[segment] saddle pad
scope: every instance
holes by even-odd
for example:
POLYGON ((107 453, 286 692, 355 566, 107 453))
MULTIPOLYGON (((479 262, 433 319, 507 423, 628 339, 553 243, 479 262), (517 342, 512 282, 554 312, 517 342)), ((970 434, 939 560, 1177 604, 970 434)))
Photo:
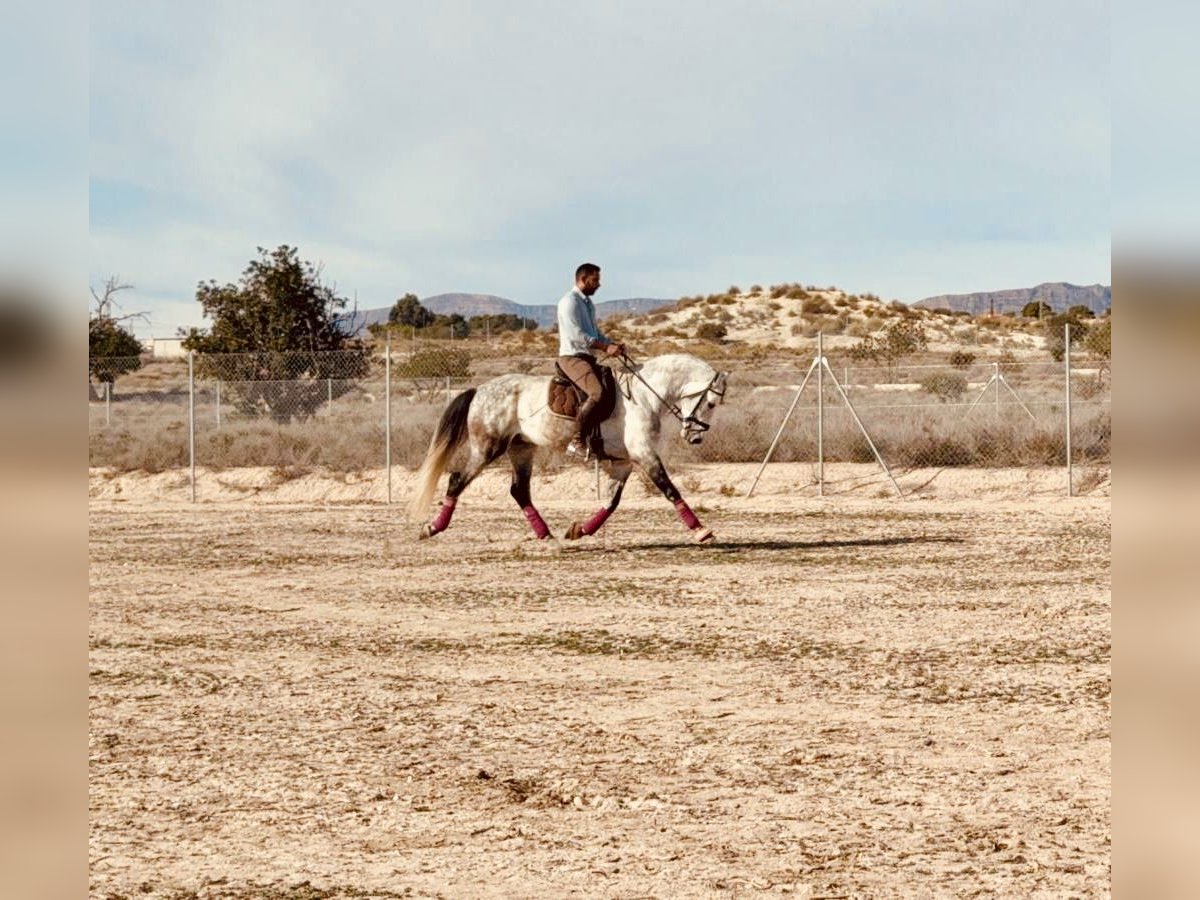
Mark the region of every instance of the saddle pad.
MULTIPOLYGON (((585 395, 582 391, 566 378, 556 364, 556 372, 549 382, 547 401, 548 408, 552 414, 574 420, 585 395)), ((602 393, 601 399, 594 412, 594 420, 598 423, 603 421, 611 415, 615 407, 616 393, 616 380, 611 368, 600 366, 602 393)))

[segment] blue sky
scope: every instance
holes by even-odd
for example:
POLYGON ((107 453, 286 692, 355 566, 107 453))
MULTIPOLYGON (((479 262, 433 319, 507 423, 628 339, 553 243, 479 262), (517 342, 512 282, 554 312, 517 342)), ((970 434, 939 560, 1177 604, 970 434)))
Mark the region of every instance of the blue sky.
POLYGON ((200 280, 235 281, 258 247, 291 243, 362 309, 388 305, 403 293, 488 292, 530 304, 552 302, 568 287, 576 264, 591 259, 605 268, 601 298, 674 296, 795 280, 912 301, 929 295, 1020 287, 1051 281, 1110 282, 1110 23, 1107 3, 1047 2, 1026 8, 1006 2, 643 2, 351 3, 100 3, 92 6, 90 44, 90 280, 97 285, 113 274, 136 286, 121 297, 126 310, 149 312, 142 337, 203 323, 193 292, 200 280))

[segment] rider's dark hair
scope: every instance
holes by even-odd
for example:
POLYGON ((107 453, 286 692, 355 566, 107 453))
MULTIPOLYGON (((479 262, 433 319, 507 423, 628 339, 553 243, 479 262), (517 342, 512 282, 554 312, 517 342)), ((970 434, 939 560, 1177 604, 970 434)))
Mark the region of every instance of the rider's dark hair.
POLYGON ((600 268, 598 265, 591 263, 583 263, 576 269, 575 277, 577 281, 585 277, 600 273, 600 268))

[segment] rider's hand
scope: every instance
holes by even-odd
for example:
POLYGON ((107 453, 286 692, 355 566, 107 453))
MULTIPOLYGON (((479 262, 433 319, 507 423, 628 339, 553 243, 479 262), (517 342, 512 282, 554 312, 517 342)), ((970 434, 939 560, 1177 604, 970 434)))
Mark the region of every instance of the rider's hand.
POLYGON ((619 343, 609 343, 605 348, 605 354, 608 356, 621 356, 625 355, 625 349, 623 344, 619 343))

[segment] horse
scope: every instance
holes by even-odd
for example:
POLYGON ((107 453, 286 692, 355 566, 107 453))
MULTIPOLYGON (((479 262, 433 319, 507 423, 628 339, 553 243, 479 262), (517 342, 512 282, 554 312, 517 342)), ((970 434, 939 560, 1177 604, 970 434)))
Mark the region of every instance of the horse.
MULTIPOLYGON (((554 537, 531 499, 530 484, 534 454, 538 447, 563 448, 577 430, 574 419, 554 414, 548 407, 549 376, 508 374, 497 377, 454 397, 444 410, 416 478, 417 489, 408 509, 415 520, 427 514, 440 478, 459 449, 467 444, 466 463, 450 473, 446 493, 434 518, 420 529, 419 538, 428 539, 448 529, 460 495, 484 468, 506 453, 512 468, 511 495, 521 509, 537 540, 554 537)), ((586 520, 573 522, 564 536, 571 541, 594 534, 617 509, 626 481, 636 466, 674 506, 679 517, 698 543, 712 540, 714 534, 700 522, 669 477, 657 452, 664 420, 669 414, 679 421, 681 439, 694 446, 702 442, 715 407, 723 401, 728 373, 720 372, 696 356, 680 353, 651 357, 638 366, 622 356, 623 371, 617 371, 618 394, 612 414, 600 425, 601 451, 596 457, 607 477, 608 504, 586 520)))

